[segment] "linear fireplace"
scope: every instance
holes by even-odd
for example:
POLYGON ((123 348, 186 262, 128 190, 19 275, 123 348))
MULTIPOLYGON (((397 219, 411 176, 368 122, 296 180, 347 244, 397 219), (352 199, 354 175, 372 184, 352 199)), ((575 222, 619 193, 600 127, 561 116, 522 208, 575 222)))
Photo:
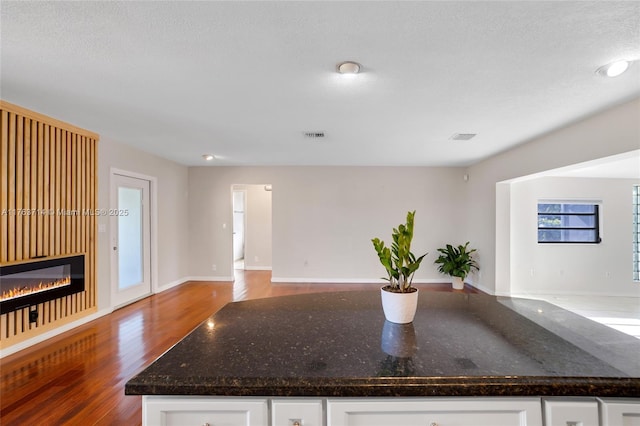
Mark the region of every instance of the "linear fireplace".
POLYGON ((76 293, 84 291, 85 287, 85 256, 81 255, 37 259, 25 262, 0 266, 0 314, 3 314, 76 293))

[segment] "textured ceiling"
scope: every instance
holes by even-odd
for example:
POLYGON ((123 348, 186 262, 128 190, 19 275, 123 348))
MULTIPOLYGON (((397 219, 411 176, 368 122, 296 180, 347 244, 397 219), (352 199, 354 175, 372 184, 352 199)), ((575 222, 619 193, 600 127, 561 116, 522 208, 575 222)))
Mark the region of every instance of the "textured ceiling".
POLYGON ((600 66, 620 58, 640 59, 640 2, 178 2, 1 2, 1 98, 99 133, 104 140, 117 140, 187 165, 203 165, 202 153, 216 154, 216 165, 467 165, 640 94, 640 62, 620 77, 607 79, 593 73, 600 66), (362 64, 364 72, 351 80, 334 72, 337 62, 354 59, 362 64), (471 141, 450 141, 453 133, 478 133, 471 141), (304 131, 325 131, 325 139, 304 139, 304 131))

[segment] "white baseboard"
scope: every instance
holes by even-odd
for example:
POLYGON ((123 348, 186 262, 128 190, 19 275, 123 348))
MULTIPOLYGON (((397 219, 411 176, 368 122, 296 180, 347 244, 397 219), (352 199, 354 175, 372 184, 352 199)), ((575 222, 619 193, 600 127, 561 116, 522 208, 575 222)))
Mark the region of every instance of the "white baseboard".
POLYGON ((236 279, 232 276, 190 276, 184 281, 227 281, 232 282, 236 279))
POLYGON ((271 280, 272 283, 312 283, 325 284, 334 283, 357 284, 380 284, 386 282, 382 280, 360 278, 351 279, 341 278, 292 278, 276 277, 272 277, 271 280))
POLYGON ((4 349, 0 349, 0 359, 4 357, 15 353, 54 337, 65 332, 113 312, 113 309, 104 309, 87 316, 49 331, 42 334, 18 343, 4 349))
POLYGON ((168 283, 162 286, 158 287, 157 292, 155 293, 160 293, 174 287, 189 281, 189 277, 184 277, 177 280, 168 283))
POLYGON ((501 296, 501 294, 497 294, 494 290, 480 284, 469 282, 468 284, 477 289, 486 293, 490 295, 501 296))
MULTIPOLYGON (((379 285, 384 284, 387 282, 381 279, 363 278, 295 278, 273 277, 271 279, 271 283, 308 283, 329 284, 334 283, 357 284, 372 284, 379 285)), ((448 282, 441 279, 414 279, 412 283, 419 284, 448 282)))
POLYGON ((636 298, 640 297, 638 293, 615 294, 599 292, 583 291, 578 292, 567 290, 569 291, 537 292, 511 292, 506 296, 520 298, 538 299, 552 297, 615 297, 636 298))
POLYGON ((244 270, 257 270, 255 271, 262 270, 268 271, 272 270, 272 267, 270 266, 246 266, 245 264, 244 270))

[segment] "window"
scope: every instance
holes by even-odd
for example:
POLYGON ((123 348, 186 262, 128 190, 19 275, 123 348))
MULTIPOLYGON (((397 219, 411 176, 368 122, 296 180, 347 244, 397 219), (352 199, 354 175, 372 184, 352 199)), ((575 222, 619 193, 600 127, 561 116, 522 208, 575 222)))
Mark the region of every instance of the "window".
POLYGON ((545 203, 538 203, 538 243, 601 243, 599 228, 599 204, 575 203, 543 202, 545 203))
POLYGON ((633 281, 640 281, 640 186, 636 184, 633 188, 633 281))

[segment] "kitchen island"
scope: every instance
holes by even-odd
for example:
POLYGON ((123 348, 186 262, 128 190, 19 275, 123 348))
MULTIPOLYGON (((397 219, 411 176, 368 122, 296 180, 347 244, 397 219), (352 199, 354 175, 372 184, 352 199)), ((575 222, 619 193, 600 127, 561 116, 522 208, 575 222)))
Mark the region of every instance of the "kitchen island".
MULTIPOLYGON (((229 303, 126 384, 125 392, 130 395, 144 395, 143 416, 149 425, 159 421, 168 425, 176 412, 197 416, 214 415, 218 408, 255 405, 256 413, 240 407, 241 415, 255 419, 255 425, 279 425, 284 417, 292 421, 284 425, 295 425, 295 407, 314 413, 314 421, 306 420, 305 426, 325 424, 386 424, 388 418, 373 411, 392 413, 400 407, 421 422, 420 412, 433 412, 432 402, 440 405, 439 411, 464 411, 464 403, 469 403, 470 414, 496 404, 486 424, 501 424, 498 413, 511 412, 503 404, 514 407, 514 418, 523 418, 529 424, 542 424, 542 410, 533 408, 551 404, 579 404, 569 411, 595 411, 597 417, 607 409, 606 403, 624 403, 631 415, 637 408, 640 386, 640 340, 626 335, 542 301, 496 297, 480 294, 421 292, 417 314, 412 325, 398 325, 384 321, 379 290, 298 295, 229 303)), ((413 417, 407 417, 402 424, 412 424, 413 417)))

